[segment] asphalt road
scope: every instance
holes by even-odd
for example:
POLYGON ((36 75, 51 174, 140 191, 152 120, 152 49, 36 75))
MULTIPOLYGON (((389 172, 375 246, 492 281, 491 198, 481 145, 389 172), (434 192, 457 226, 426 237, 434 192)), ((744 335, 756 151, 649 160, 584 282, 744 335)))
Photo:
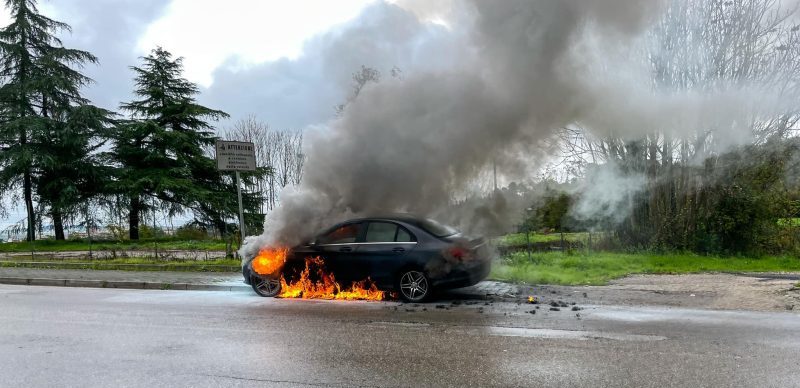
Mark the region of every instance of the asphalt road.
POLYGON ((444 301, 415 306, 389 302, 346 302, 262 299, 247 292, 221 292, 91 289, 0 285, 0 386, 14 387, 27 386, 159 386, 402 387, 491 386, 514 387, 554 386, 709 387, 800 387, 800 316, 795 314, 632 307, 584 306, 582 311, 550 311, 548 306, 474 300, 466 296, 456 296, 457 302, 444 301))

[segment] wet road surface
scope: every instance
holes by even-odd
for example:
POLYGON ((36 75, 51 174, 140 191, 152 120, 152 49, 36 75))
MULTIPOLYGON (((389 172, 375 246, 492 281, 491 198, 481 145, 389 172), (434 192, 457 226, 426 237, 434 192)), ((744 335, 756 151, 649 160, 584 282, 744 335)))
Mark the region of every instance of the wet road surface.
POLYGON ((582 310, 573 312, 570 307, 551 312, 549 306, 482 300, 474 296, 451 294, 441 301, 417 305, 388 302, 344 302, 271 299, 255 297, 251 292, 215 292, 91 289, 0 285, 0 386, 157 386, 404 387, 489 386, 512 387, 555 386, 593 387, 602 386, 656 387, 675 386, 736 386, 781 387, 800 386, 800 315, 792 313, 743 312, 650 307, 580 306, 582 310))

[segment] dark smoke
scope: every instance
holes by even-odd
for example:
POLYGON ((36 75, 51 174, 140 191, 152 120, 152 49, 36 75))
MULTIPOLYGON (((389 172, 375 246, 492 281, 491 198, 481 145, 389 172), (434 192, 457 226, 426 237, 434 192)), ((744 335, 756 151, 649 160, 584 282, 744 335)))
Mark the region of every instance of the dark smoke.
MULTIPOLYGON (((622 44, 635 37, 661 7, 660 2, 635 0, 585 1, 481 1, 457 3, 460 25, 451 28, 463 29, 465 52, 461 65, 445 72, 407 74, 402 80, 391 80, 367 86, 344 113, 326 129, 309 135, 304 181, 299 185, 282 192, 280 206, 267 216, 263 236, 249 238, 241 252, 244 257, 252 256, 262 245, 295 245, 321 228, 349 216, 381 212, 407 212, 430 215, 446 207, 455 192, 462 190, 488 165, 495 162, 505 171, 511 171, 541 156, 534 151, 536 145, 551 136, 556 129, 587 118, 603 102, 589 79, 575 75, 585 73, 586 60, 576 48, 583 44, 622 44)), ((493 212, 489 206, 478 212, 493 212)))

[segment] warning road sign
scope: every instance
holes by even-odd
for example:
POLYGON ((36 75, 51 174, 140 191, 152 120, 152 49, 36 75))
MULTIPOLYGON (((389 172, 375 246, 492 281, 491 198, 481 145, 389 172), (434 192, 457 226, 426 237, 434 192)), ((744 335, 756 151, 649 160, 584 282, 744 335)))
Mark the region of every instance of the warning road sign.
POLYGON ((218 170, 229 171, 256 171, 256 166, 255 152, 254 143, 248 142, 226 141, 216 140, 216 155, 218 170))

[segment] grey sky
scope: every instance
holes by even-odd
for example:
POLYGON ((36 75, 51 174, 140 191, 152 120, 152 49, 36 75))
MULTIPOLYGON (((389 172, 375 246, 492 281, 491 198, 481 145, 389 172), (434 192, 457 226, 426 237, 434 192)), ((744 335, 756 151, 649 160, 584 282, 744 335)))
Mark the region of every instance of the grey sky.
MULTIPOLYGON (((252 60, 260 56, 244 49, 230 55, 206 77, 203 72, 225 51, 217 49, 220 42, 210 41, 206 52, 196 49, 196 40, 204 37, 156 35, 164 21, 188 22, 174 15, 185 2, 181 0, 53 0, 41 2, 40 7, 43 12, 72 26, 74 32, 60 36, 66 46, 90 51, 100 59, 100 66, 87 66, 84 72, 96 81, 85 93, 96 105, 115 110, 120 102, 130 99, 132 73, 129 66, 138 64, 138 57, 145 53, 145 45, 162 45, 176 55, 184 57, 187 65, 187 77, 201 86, 201 102, 230 113, 233 120, 254 114, 274 127, 297 129, 327 121, 334 114, 333 106, 341 102, 349 92, 351 74, 362 65, 375 67, 386 76, 394 65, 407 73, 417 70, 434 70, 451 65, 454 34, 440 24, 419 21, 418 15, 396 4, 378 1, 360 0, 365 5, 349 4, 350 8, 358 10, 356 17, 309 36, 299 48, 299 54, 258 62, 252 60)), ((235 29, 236 20, 219 19, 205 28, 222 30, 235 29)), ((283 35, 241 38, 250 41, 278 41, 285 39, 283 35)), ((279 12, 281 8, 259 6, 253 8, 260 12, 279 12)), ((194 26, 185 26, 185 33, 197 32, 194 26)), ((242 34, 259 32, 253 28, 242 30, 242 34)), ((315 31, 314 26, 304 26, 301 30, 315 31)), ((293 31, 294 40, 305 31, 293 31)), ((266 44, 264 50, 276 49, 266 44)), ((277 52, 265 57, 274 57, 281 52, 277 52)), ((210 17, 201 13, 197 17, 210 17)), ((211 22, 204 19, 197 23, 211 22)))
MULTIPOLYGON (((89 65, 83 71, 97 82, 86 89, 86 96, 97 105, 116 111, 120 102, 131 100, 132 73, 128 67, 139 64, 138 57, 146 53, 142 45, 161 44, 159 37, 163 38, 165 47, 176 55, 185 57, 188 79, 201 85, 200 102, 229 113, 232 121, 252 115, 278 129, 298 129, 325 123, 334 116, 334 106, 344 101, 349 91, 352 73, 364 65, 376 68, 386 77, 395 65, 405 73, 443 69, 454 65, 457 34, 440 23, 420 21, 419 6, 413 13, 410 7, 380 1, 351 0, 345 12, 331 19, 339 24, 327 27, 319 17, 309 17, 323 26, 300 26, 301 31, 292 31, 293 40, 312 31, 294 55, 282 55, 280 51, 264 56, 270 59, 258 63, 258 49, 240 47, 209 73, 210 80, 203 73, 221 55, 220 42, 210 42, 206 49, 197 47, 198 36, 157 35, 165 22, 192 23, 179 13, 188 4, 183 0, 53 0, 40 2, 41 12, 72 25, 73 32, 61 34, 65 46, 90 51, 99 58, 99 66, 89 65), (356 15, 341 23, 348 11, 356 15)), ((199 34, 198 28, 226 30, 226 36, 235 36, 236 20, 220 19, 200 12, 198 24, 211 23, 200 27, 188 24, 182 30, 199 34)), ((266 34, 271 29, 247 28, 241 34, 265 31, 264 36, 246 37, 247 42, 270 42, 287 38, 280 34, 266 34)), ((0 221, 0 230, 24 218, 24 210, 9 206, 8 218, 0 221)), ((252 10, 280 13, 280 9, 255 1, 252 10)), ((332 3, 310 1, 307 8, 325 12, 321 7, 332 3)), ((213 3, 197 1, 198 8, 211 7, 206 13, 213 11, 213 3)), ((0 22, 7 23, 7 11, 1 10, 0 22)), ((226 127, 231 122, 222 122, 217 127, 226 127)), ((299 9, 288 9, 288 14, 297 13, 299 9)))

